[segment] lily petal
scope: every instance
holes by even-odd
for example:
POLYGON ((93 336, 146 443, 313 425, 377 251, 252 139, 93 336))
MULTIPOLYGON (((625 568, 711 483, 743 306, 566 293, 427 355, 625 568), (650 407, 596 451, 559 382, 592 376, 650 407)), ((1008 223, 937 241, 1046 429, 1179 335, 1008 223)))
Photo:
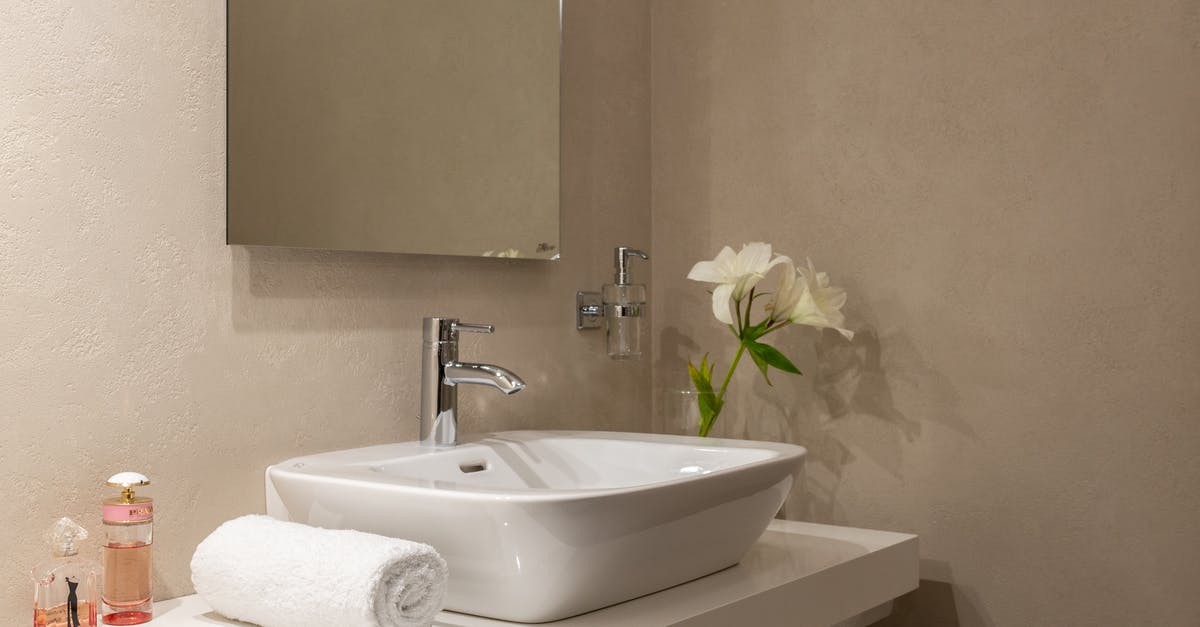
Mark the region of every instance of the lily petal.
POLYGON ((688 274, 688 279, 710 283, 717 283, 721 282, 721 273, 714 261, 708 261, 704 262, 696 262, 696 265, 692 265, 691 269, 688 274))
POLYGON ((805 283, 797 281, 797 272, 791 260, 785 257, 781 257, 781 263, 784 267, 784 275, 772 302, 766 306, 771 313, 772 320, 783 320, 789 318, 792 310, 799 300, 806 285, 805 283))
POLYGON ((713 315, 720 321, 725 324, 733 324, 733 318, 730 305, 732 293, 735 287, 731 284, 723 284, 717 286, 713 292, 713 315))
POLYGON ((736 261, 737 255, 730 247, 725 246, 713 260, 702 261, 695 264, 687 277, 692 280, 711 283, 728 283, 733 282, 735 276, 733 267, 736 261))
POLYGON ((687 275, 688 279, 702 282, 715 283, 722 283, 724 280, 723 276, 716 261, 702 261, 696 263, 687 275))
POLYGON ((762 273, 768 268, 772 253, 772 245, 761 242, 753 242, 744 244, 741 250, 737 255, 737 274, 756 273, 762 273))
POLYGON ((777 265, 782 264, 786 264, 789 266, 794 266, 792 259, 790 257, 783 255, 778 255, 768 263, 764 271, 764 273, 772 268, 777 265))
POLYGON ((733 273, 738 254, 734 252, 732 248, 728 246, 724 246, 714 259, 714 260, 727 276, 733 273))
POLYGON ((804 285, 801 297, 787 314, 792 323, 822 328, 831 328, 836 330, 848 339, 852 339, 854 333, 844 327, 844 316, 840 310, 846 301, 846 294, 843 289, 830 286, 828 274, 816 271, 811 260, 807 259, 807 268, 798 269, 798 274, 804 285))
POLYGON ((750 273, 739 276, 733 286, 732 298, 736 301, 741 301, 746 295, 763 277, 761 274, 753 273, 750 273))
POLYGON ((829 309, 840 310, 844 305, 847 299, 847 295, 844 289, 838 288, 822 288, 826 292, 824 295, 824 306, 829 309))

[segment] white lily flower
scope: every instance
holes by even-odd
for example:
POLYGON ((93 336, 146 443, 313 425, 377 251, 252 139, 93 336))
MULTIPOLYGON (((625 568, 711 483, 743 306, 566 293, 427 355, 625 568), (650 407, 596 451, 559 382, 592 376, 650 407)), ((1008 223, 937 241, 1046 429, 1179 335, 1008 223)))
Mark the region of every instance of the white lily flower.
POLYGON ((798 272, 793 263, 789 262, 785 264, 784 275, 772 301, 764 307, 770 314, 771 320, 776 321, 788 320, 792 312, 800 301, 807 289, 807 282, 798 281, 798 272))
POLYGON ((495 250, 489 250, 484 252, 482 256, 487 257, 510 258, 522 258, 523 255, 519 249, 512 248, 497 251, 495 250))
POLYGON ((774 319, 781 320, 786 318, 793 323, 821 328, 831 328, 836 330, 848 339, 852 339, 854 333, 844 327, 844 317, 840 310, 846 301, 846 294, 843 289, 830 286, 828 274, 821 272, 816 272, 811 259, 807 259, 807 268, 795 269, 790 264, 773 303, 768 306, 774 319))
POLYGON ((687 276, 688 279, 717 284, 713 292, 713 313, 718 320, 726 324, 733 324, 733 318, 730 306, 731 301, 739 303, 755 285, 762 280, 771 268, 781 263, 792 264, 788 257, 780 255, 773 257, 772 245, 761 242, 743 244, 741 251, 736 253, 728 246, 724 247, 713 260, 697 262, 687 276))

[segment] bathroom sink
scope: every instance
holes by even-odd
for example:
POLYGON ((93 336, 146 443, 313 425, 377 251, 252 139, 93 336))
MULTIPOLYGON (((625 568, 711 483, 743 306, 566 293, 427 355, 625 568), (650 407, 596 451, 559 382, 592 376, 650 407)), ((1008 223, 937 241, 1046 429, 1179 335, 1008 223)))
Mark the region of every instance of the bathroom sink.
POLYGON ((267 509, 271 516, 326 528, 349 528, 432 544, 448 562, 451 574, 445 609, 518 622, 547 622, 593 610, 673 586, 736 564, 764 530, 785 499, 806 452, 802 447, 778 443, 629 433, 546 431, 511 431, 468 438, 452 448, 428 448, 414 442, 381 445, 294 458, 268 468, 266 475, 267 509))

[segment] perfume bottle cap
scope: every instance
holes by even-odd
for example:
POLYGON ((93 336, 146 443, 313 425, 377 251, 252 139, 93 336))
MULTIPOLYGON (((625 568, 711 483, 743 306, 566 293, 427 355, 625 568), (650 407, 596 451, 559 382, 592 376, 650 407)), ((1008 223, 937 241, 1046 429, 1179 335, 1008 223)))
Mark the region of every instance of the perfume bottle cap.
POLYGON ((148 522, 153 520, 153 503, 152 499, 136 496, 133 488, 150 485, 150 480, 145 476, 139 473, 127 471, 116 474, 108 479, 107 485, 122 488, 122 494, 118 497, 105 499, 103 506, 103 519, 105 523, 126 524, 132 524, 148 522))
POLYGON ((143 486, 150 485, 150 480, 145 476, 139 473, 130 471, 124 471, 110 477, 107 481, 107 485, 114 487, 121 487, 126 489, 143 486))
POLYGON ((56 557, 64 557, 76 555, 78 551, 77 543, 88 538, 88 531, 68 517, 63 517, 54 523, 50 529, 45 533, 44 537, 56 557))

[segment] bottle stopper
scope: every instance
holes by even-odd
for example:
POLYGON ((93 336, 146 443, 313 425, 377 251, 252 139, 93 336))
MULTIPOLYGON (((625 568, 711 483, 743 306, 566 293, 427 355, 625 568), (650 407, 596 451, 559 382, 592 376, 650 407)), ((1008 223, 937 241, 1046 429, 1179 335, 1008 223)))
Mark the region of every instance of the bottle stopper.
POLYGON ((64 517, 57 520, 43 536, 50 546, 54 555, 60 557, 72 556, 78 553, 77 542, 84 540, 88 537, 88 531, 68 517, 64 517))

